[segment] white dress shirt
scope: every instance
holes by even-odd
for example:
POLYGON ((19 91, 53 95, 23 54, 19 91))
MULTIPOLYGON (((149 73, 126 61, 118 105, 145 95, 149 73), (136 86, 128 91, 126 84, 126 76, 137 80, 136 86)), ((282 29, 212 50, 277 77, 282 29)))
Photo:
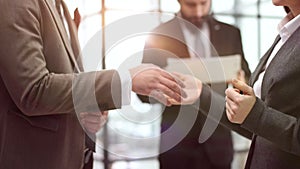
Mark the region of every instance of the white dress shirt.
MULTIPOLYGON (((198 45, 202 45, 201 44, 197 44, 197 40, 203 45, 201 48, 203 49, 204 47, 204 56, 200 56, 203 57, 211 57, 210 41, 209 37, 210 37, 209 27, 207 23, 205 21, 203 24, 201 28, 202 29, 200 29, 196 27, 191 23, 187 21, 183 21, 179 20, 180 26, 184 36, 184 40, 186 44, 188 47, 188 51, 191 58, 200 58, 195 55, 195 52, 199 54, 201 52, 197 51, 199 47, 198 45)), ((180 12, 176 15, 181 18, 182 18, 182 16, 180 12)))
POLYGON ((255 95, 259 98, 261 98, 261 88, 265 72, 271 62, 282 46, 296 30, 300 25, 300 15, 293 17, 291 13, 290 13, 284 17, 282 21, 279 23, 278 28, 279 34, 281 38, 274 48, 270 56, 267 61, 266 65, 265 66, 265 70, 259 74, 259 76, 257 80, 254 84, 253 88, 255 95))

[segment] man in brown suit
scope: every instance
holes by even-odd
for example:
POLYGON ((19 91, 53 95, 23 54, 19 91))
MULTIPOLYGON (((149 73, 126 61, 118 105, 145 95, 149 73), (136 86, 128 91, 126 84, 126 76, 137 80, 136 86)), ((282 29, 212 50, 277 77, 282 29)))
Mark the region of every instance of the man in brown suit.
MULTIPOLYGON (((173 77, 164 71, 151 65, 143 65, 129 70, 127 79, 129 88, 123 88, 123 79, 116 70, 99 71, 83 73, 78 42, 75 29, 65 4, 62 2, 63 13, 67 23, 66 30, 56 8, 54 0, 0 0, 0 45, 0 123, 0 169, 79 169, 83 167, 85 134, 77 118, 75 107, 77 113, 84 112, 86 116, 90 116, 86 112, 96 112, 119 108, 124 104, 123 93, 130 93, 130 85, 133 91, 143 95, 148 95, 155 90, 155 96, 163 102, 165 94, 178 100, 181 100, 180 87, 173 77), (95 103, 91 102, 91 92, 94 96, 95 103), (77 93, 80 97, 74 98, 77 93)), ((95 116, 100 118, 100 112, 95 116)))

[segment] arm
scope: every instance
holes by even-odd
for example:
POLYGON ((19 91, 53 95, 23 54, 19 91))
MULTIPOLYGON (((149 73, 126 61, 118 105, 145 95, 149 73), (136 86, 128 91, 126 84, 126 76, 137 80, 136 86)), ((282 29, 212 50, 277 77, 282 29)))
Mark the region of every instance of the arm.
POLYGON ((203 85, 200 97, 199 96, 200 102, 200 106, 198 107, 193 106, 199 110, 199 113, 203 113, 206 116, 208 116, 214 120, 219 123, 223 126, 234 131, 247 138, 250 139, 252 138, 253 133, 241 127, 240 125, 231 123, 228 119, 225 112, 226 111, 225 107, 224 110, 220 112, 222 115, 216 118, 213 116, 209 115, 209 111, 213 108, 211 107, 212 103, 220 103, 224 102, 225 98, 212 90, 211 90, 209 86, 205 85, 203 85), (218 118, 221 117, 221 119, 218 118))
POLYGON ((227 115, 232 123, 241 124, 241 127, 254 133, 259 136, 263 137, 279 147, 283 150, 296 155, 300 155, 300 144, 299 140, 300 136, 300 124, 299 117, 284 113, 280 111, 267 106, 265 102, 260 99, 255 97, 253 89, 240 81, 234 80, 233 83, 238 90, 230 89, 226 89, 227 101, 227 115), (243 91, 243 94, 242 94, 238 91, 243 91))
POLYGON ((192 104, 193 107, 198 111, 214 121, 215 122, 227 128, 231 129, 248 138, 251 139, 252 135, 253 134, 249 131, 241 127, 240 125, 231 123, 226 116, 225 109, 225 98, 216 92, 211 89, 208 85, 202 85, 202 82, 194 77, 190 75, 185 75, 178 73, 174 73, 174 75, 178 77, 183 81, 185 85, 184 90, 187 95, 187 97, 182 99, 182 102, 171 102, 176 105, 185 104, 192 104))
MULTIPOLYGON (((90 86, 89 78, 95 79, 95 85, 91 86, 96 90, 96 96, 100 96, 104 98, 96 98, 100 108, 107 109, 120 107, 120 99, 113 100, 112 96, 109 95, 113 87, 115 91, 120 94, 120 83, 118 75, 115 71, 94 72, 90 73, 73 74, 71 65, 67 62, 68 56, 61 56, 62 60, 58 60, 57 64, 65 67, 65 72, 57 73, 49 71, 48 67, 55 67, 47 62, 53 56, 45 55, 44 46, 45 41, 43 36, 42 27, 41 19, 40 6, 36 3, 42 3, 38 1, 21 2, 15 1, 5 1, 1 10, 2 15, 1 20, 0 32, 1 36, 0 42, 2 45, 0 50, 1 74, 2 79, 13 101, 23 113, 29 116, 67 113, 74 112, 73 97, 73 93, 72 89, 73 85, 80 89, 84 89, 87 83, 90 86), (112 82, 115 86, 111 86, 112 82), (77 81, 72 80, 77 79, 77 81)), ((83 101, 88 94, 83 91, 77 91, 83 94, 83 101)), ((89 106, 99 106, 97 105, 86 105, 89 106)), ((59 47, 57 50, 61 50, 59 47)))
MULTIPOLYGON (((121 107, 121 86, 119 74, 114 70, 100 71, 84 73, 73 73, 73 66, 70 64, 69 57, 61 42, 56 38, 57 34, 53 34, 53 37, 44 37, 46 26, 48 30, 53 26, 52 20, 43 20, 40 6, 45 6, 44 1, 30 1, 25 3, 16 0, 1 2, 1 14, 8 17, 1 17, 0 35, 1 37, 0 42, 2 45, 0 49, 0 67, 1 77, 11 98, 20 110, 25 114, 29 116, 69 113, 73 113, 75 109, 81 112, 93 112, 98 109, 103 110, 107 110, 121 107), (45 44, 52 47, 53 51, 46 51, 45 44), (52 58, 60 58, 57 60, 52 58)), ((136 72, 144 68, 142 66, 135 69, 130 69, 130 77, 135 76, 132 80, 132 90, 143 95, 150 94, 154 89, 173 96, 178 99, 180 94, 180 87, 172 77, 165 72, 159 69, 148 69, 136 75, 136 72), (148 80, 141 83, 142 79, 148 80), (174 89, 178 92, 173 93, 174 89)), ((160 98, 162 94, 158 93, 157 97, 160 98)))

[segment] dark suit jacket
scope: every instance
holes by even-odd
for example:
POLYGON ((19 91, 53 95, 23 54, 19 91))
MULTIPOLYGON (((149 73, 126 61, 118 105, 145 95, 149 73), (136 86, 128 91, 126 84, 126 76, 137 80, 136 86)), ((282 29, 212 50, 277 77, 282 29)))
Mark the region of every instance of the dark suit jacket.
MULTIPOLYGON (((298 91, 300 84, 300 48, 299 44, 300 34, 300 26, 291 36, 278 52, 266 70, 263 81, 261 91, 261 99, 257 98, 256 102, 245 121, 240 125, 230 123, 224 113, 222 120, 222 124, 232 129, 249 138, 252 138, 252 142, 248 157, 247 163, 245 168, 250 169, 300 169, 300 95, 298 91)), ((204 86, 200 99, 201 101, 200 111, 205 114, 206 114, 210 106, 210 99, 213 93, 208 86, 204 86)), ((273 49, 271 48, 262 58, 259 63, 250 80, 252 86, 257 79, 259 74, 263 68, 273 49)))
MULTIPOLYGON (((174 18, 168 22, 162 24, 152 31, 150 36, 146 43, 144 53, 143 62, 148 63, 153 63, 162 67, 167 65, 166 60, 170 57, 175 57, 188 58, 190 57, 187 46, 185 42, 183 33, 180 27, 178 19, 174 18)), ((240 33, 239 29, 227 24, 220 22, 209 16, 207 20, 209 28, 211 42, 215 49, 211 49, 212 56, 216 56, 216 51, 221 56, 236 54, 240 54, 242 57, 242 67, 248 77, 251 74, 243 53, 240 33)), ((196 143, 197 144, 200 133, 205 120, 205 118, 202 114, 198 114, 191 106, 172 106, 170 107, 166 107, 163 113, 161 128, 162 132, 168 130, 170 126, 174 125, 174 122, 177 118, 180 111, 189 114, 196 114, 195 116, 196 120, 191 117, 191 121, 187 122, 181 122, 178 127, 181 128, 176 132, 184 128, 189 128, 191 122, 196 121, 187 135, 177 146, 178 147, 196 143)), ((211 138, 204 143, 203 146, 209 159, 218 166, 230 164, 233 158, 233 148, 230 131, 221 126, 219 126, 211 138)), ((161 137, 161 149, 162 151, 167 148, 165 146, 171 142, 172 136, 167 136, 163 134, 161 137)), ((223 88, 217 92, 224 94, 226 87, 227 86, 223 84, 223 88)), ((146 102, 147 98, 140 97, 146 102)), ((222 84, 218 85, 222 87, 222 84)))
POLYGON ((73 24, 70 30, 71 44, 60 20, 52 0, 0 0, 1 23, 0 28, 0 107, 0 169, 82 169, 85 145, 84 132, 77 118, 74 105, 77 111, 91 111, 97 109, 106 110, 121 107, 121 88, 119 76, 115 71, 80 73, 80 61, 76 39, 72 39, 74 33, 73 24), (96 103, 90 101, 91 92, 95 97, 96 103), (112 88, 117 96, 113 99, 111 94, 112 88))

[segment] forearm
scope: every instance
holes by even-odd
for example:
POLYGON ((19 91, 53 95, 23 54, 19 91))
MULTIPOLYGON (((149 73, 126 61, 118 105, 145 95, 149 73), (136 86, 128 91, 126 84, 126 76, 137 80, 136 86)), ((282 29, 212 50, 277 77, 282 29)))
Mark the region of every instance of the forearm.
POLYGON ((276 110, 269 107, 261 100, 257 98, 254 106, 245 120, 241 126, 246 129, 252 132, 261 137, 265 138, 285 151, 298 155, 300 155, 300 144, 299 140, 300 136, 300 130, 299 132, 300 124, 299 119, 295 117, 281 112, 276 110))
MULTIPOLYGON (((24 114, 31 116, 54 114, 59 114, 77 112, 95 111, 100 110, 102 111, 121 107, 121 87, 119 78, 116 71, 111 70, 109 71, 93 72, 77 74, 47 74, 39 79, 38 80, 28 79, 24 80, 13 87, 8 89, 15 103, 24 114)), ((7 77, 11 79, 4 79, 8 86, 12 86, 11 84, 13 77, 7 77)))
POLYGON ((211 90, 209 86, 205 85, 203 85, 200 97, 200 106, 195 108, 199 109, 199 112, 202 113, 209 118, 213 119, 214 121, 227 128, 235 131, 243 136, 249 138, 247 139, 251 139, 253 133, 241 127, 240 125, 231 123, 228 119, 225 112, 225 101, 224 97, 211 90), (218 111, 216 113, 215 109, 216 110, 218 111))

